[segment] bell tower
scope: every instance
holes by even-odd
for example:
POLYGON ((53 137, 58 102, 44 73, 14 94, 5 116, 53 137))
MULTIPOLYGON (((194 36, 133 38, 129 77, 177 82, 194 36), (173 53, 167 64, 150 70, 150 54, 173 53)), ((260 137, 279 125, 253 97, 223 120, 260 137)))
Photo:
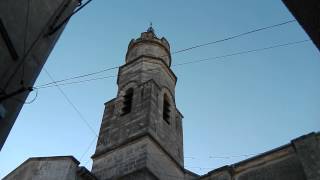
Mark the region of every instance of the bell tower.
POLYGON ((170 45, 166 39, 157 37, 152 26, 145 32, 141 33, 140 37, 136 39, 132 39, 129 44, 124 65, 119 68, 117 81, 118 87, 117 97, 107 102, 106 102, 95 153, 92 157, 93 161, 92 171, 100 180, 111 179, 140 179, 138 180, 151 179, 184 179, 184 173, 182 120, 183 116, 178 110, 175 103, 175 87, 177 78, 170 68, 171 64, 170 45))

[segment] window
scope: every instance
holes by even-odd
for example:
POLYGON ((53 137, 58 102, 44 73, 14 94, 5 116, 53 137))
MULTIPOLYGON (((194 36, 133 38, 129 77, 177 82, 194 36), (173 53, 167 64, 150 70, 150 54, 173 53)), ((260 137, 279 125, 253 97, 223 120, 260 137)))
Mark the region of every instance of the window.
POLYGON ((170 116, 170 105, 168 97, 165 93, 164 95, 163 102, 163 120, 164 120, 169 124, 170 124, 170 120, 169 122, 170 116))
POLYGON ((132 106, 133 93, 133 89, 132 88, 128 88, 130 89, 126 90, 124 97, 122 110, 122 114, 121 114, 122 116, 127 114, 131 112, 132 106))

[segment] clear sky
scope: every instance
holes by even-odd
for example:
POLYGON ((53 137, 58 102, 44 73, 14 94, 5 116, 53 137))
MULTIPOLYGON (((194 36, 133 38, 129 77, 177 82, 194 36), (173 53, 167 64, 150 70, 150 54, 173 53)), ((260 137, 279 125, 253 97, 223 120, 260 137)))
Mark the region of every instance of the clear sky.
MULTIPOLYGON (((202 174, 221 166, 237 162, 248 157, 242 155, 258 154, 288 143, 293 139, 311 132, 320 130, 320 53, 310 41, 300 44, 248 54, 172 68, 178 78, 176 89, 176 103, 183 116, 185 166, 192 171, 202 174)), ((244 32, 294 19, 280 0, 188 0, 166 0, 160 1, 148 0, 94 0, 88 7, 72 18, 45 65, 48 72, 57 80, 123 64, 128 43, 133 38, 139 37, 141 32, 147 29, 150 21, 153 22, 157 35, 166 37, 173 51, 220 39, 244 32)), ((39 90, 38 96, 33 103, 24 106, 0 154, 0 177, 4 176, 30 157, 65 155, 73 155, 90 170, 92 163, 90 157, 95 151, 95 141, 86 153, 86 150, 95 136, 61 94, 57 88, 53 87, 39 90)), ((171 56, 174 64, 280 44, 307 39, 309 38, 297 22, 217 44, 207 46, 171 56)), ((101 80, 61 87, 92 127, 98 133, 104 108, 103 103, 115 97, 117 91, 116 78, 101 80)), ((51 81, 43 70, 37 81, 36 86, 51 81)), ((117 74, 116 69, 93 77, 100 77, 117 74)), ((28 100, 32 100, 35 94, 31 93, 28 100)))

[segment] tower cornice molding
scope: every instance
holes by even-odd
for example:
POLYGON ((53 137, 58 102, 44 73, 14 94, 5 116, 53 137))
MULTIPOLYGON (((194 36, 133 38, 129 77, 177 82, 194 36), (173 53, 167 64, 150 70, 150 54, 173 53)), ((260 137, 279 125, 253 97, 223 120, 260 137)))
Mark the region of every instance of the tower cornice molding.
MULTIPOLYGON (((132 39, 129 44, 125 59, 126 59, 126 62, 128 62, 128 55, 132 49, 141 44, 154 44, 159 46, 165 50, 169 59, 169 68, 171 65, 172 60, 171 58, 170 47, 166 39, 164 38, 160 39, 162 40, 156 39, 151 39, 139 38, 137 39, 132 39), (166 42, 166 45, 163 43, 166 42)), ((162 57, 158 57, 156 58, 161 58, 163 61, 163 58, 162 57)), ((134 60, 129 60, 132 61, 134 60)), ((164 55, 163 57, 165 57, 164 55)))
POLYGON ((117 84, 119 84, 119 79, 121 70, 126 67, 138 62, 140 60, 144 61, 148 61, 147 59, 148 59, 159 60, 161 63, 161 65, 164 65, 166 72, 170 75, 168 76, 172 77, 176 85, 177 79, 177 78, 173 71, 171 69, 165 62, 162 58, 148 55, 141 55, 137 57, 131 61, 119 67, 117 79, 117 84), (146 59, 145 59, 143 58, 147 58, 146 59))

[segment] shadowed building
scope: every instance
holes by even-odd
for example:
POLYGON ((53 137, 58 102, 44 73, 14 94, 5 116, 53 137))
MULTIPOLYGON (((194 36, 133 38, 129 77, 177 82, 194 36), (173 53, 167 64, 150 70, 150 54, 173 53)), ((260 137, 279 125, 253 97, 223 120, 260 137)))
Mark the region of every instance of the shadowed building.
POLYGON ((1 0, 0 3, 0 151, 20 111, 40 72, 55 44, 62 32, 64 27, 56 29, 74 10, 79 4, 79 0, 1 0))
MULTIPOLYGON (((171 69, 171 59, 169 42, 164 38, 157 38, 153 29, 149 28, 147 32, 143 32, 139 38, 130 41, 126 57, 126 63, 119 68, 117 83, 118 87, 117 97, 106 103, 95 153, 92 157, 93 163, 91 172, 83 170, 83 175, 88 179, 109 180, 113 179, 130 180, 191 180, 195 179, 202 180, 320 180, 320 134, 312 133, 294 140, 289 144, 235 164, 222 167, 200 176, 184 168, 182 116, 175 104, 175 89, 177 78, 171 69)), ((43 169, 46 164, 51 164, 56 161, 72 164, 72 168, 64 169, 63 174, 70 174, 69 179, 79 179, 76 160, 70 157, 66 158, 62 162, 61 157, 53 157, 49 158, 30 158, 33 163, 24 163, 3 179, 9 180, 14 179, 30 179, 38 176, 38 172, 46 173, 46 179, 58 179, 57 166, 51 165, 46 167, 45 172, 43 169)))
POLYGON ((282 0, 287 7, 295 17, 298 21, 301 26, 303 27, 319 50, 320 52, 320 1, 318 0, 282 0))

